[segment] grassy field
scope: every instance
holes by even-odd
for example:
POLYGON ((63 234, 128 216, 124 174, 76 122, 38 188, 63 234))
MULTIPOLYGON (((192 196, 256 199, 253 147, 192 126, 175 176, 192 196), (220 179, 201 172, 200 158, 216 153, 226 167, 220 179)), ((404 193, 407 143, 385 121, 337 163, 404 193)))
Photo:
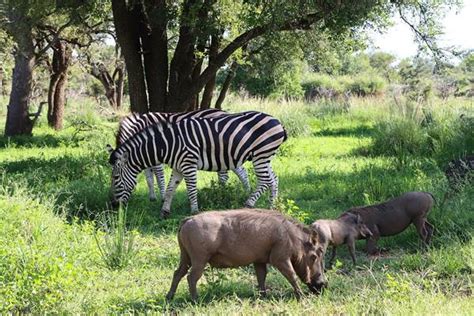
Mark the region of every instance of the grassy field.
MULTIPOLYGON (((113 142, 118 117, 104 109, 98 110, 91 101, 81 100, 71 103, 65 129, 58 133, 48 128, 43 117, 30 138, 0 139, 0 313, 121 313, 152 311, 170 313, 241 314, 472 314, 474 310, 473 288, 474 252, 473 228, 474 222, 474 188, 469 185, 442 204, 447 183, 442 170, 449 160, 474 151, 473 120, 459 119, 460 114, 474 116, 473 100, 437 101, 423 108, 397 105, 381 98, 351 100, 349 111, 334 103, 305 104, 296 102, 278 103, 262 100, 245 100, 229 98, 226 108, 232 111, 255 109, 265 111, 279 117, 291 135, 272 164, 280 180, 280 210, 308 224, 319 218, 334 218, 349 207, 382 201, 410 190, 432 191, 438 201, 428 218, 436 228, 433 243, 427 251, 420 251, 420 242, 413 226, 398 236, 381 239, 380 245, 390 250, 384 257, 367 258, 362 252, 363 242, 357 244, 358 265, 354 268, 345 249, 340 250, 337 265, 326 274, 330 285, 320 297, 308 295, 299 302, 294 299, 291 287, 278 272, 272 269, 268 276, 269 298, 258 298, 253 268, 225 270, 207 269, 198 286, 201 301, 191 305, 185 279, 180 285, 175 300, 167 305, 164 299, 179 259, 176 230, 181 219, 188 215, 189 207, 183 183, 179 188, 172 207, 172 216, 167 220, 159 220, 160 202, 149 202, 143 174, 127 208, 127 238, 133 238, 133 253, 122 269, 108 269, 98 248, 112 237, 103 226, 114 221, 106 206, 110 181, 110 171, 105 145, 113 142)), ((216 185, 217 174, 201 172, 199 176, 199 203, 204 210, 241 207, 247 195, 234 175, 225 188, 216 185)), ((261 207, 269 206, 265 195, 257 204, 261 207)), ((3 129, 6 112, 2 107, 0 124, 3 129)))

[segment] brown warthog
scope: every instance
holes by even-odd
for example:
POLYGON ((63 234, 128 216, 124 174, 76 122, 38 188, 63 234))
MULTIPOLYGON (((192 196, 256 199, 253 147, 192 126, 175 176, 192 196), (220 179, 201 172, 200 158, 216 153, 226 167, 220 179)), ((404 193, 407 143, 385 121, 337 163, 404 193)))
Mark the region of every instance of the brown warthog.
POLYGON ((326 253, 327 247, 332 244, 332 254, 329 263, 331 266, 336 254, 336 247, 343 244, 347 244, 354 265, 356 264, 355 253, 355 240, 365 238, 372 236, 370 229, 364 223, 360 215, 356 215, 351 213, 345 213, 336 220, 328 220, 324 219, 315 221, 311 226, 311 228, 315 229, 321 237, 324 253, 326 253))
POLYGON ((178 238, 181 254, 179 267, 174 273, 172 284, 166 299, 171 300, 180 281, 191 267, 191 270, 187 278, 192 299, 196 301, 197 295, 196 284, 202 274, 207 262, 213 267, 226 268, 244 266, 254 263, 259 289, 262 295, 266 294, 265 282, 268 262, 281 272, 293 286, 296 297, 300 298, 302 293, 297 280, 297 276, 307 285, 312 292, 317 293, 325 286, 326 282, 321 265, 323 258, 323 251, 317 232, 278 213, 273 211, 254 209, 241 209, 239 210, 205 212, 188 218, 183 221, 178 232, 178 238))
POLYGON ((346 213, 350 213, 360 215, 363 221, 372 232, 372 236, 367 239, 366 249, 369 254, 374 254, 378 252, 376 245, 378 239, 382 236, 389 236, 397 234, 403 231, 412 223, 414 224, 420 237, 425 245, 430 243, 434 227, 427 221, 427 215, 434 203, 434 198, 432 194, 427 192, 408 192, 403 195, 380 204, 375 205, 351 208, 341 215, 341 217, 346 216, 346 213))

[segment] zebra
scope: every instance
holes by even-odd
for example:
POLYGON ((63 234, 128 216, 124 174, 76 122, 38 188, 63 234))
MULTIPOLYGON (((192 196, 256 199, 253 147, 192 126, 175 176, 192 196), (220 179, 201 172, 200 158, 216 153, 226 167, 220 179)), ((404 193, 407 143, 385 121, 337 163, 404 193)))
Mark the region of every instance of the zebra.
MULTIPOLYGON (((190 112, 170 113, 152 112, 144 114, 132 114, 122 119, 120 122, 118 131, 116 135, 116 147, 119 146, 138 132, 151 125, 156 123, 177 122, 183 119, 194 117, 215 117, 228 114, 222 110, 214 109, 205 109, 207 110, 202 110, 190 112)), ((145 169, 145 173, 149 194, 149 200, 153 201, 157 200, 154 188, 154 174, 156 176, 161 198, 163 198, 165 194, 165 181, 164 172, 162 164, 158 164, 158 165, 145 169)), ((244 167, 239 167, 233 170, 242 183, 246 191, 250 191, 250 186, 248 176, 244 167)), ((228 181, 229 176, 227 171, 218 171, 219 183, 224 184, 228 181)))
POLYGON ((192 213, 196 213, 198 209, 196 184, 197 170, 219 171, 232 170, 240 166, 247 160, 252 161, 257 179, 257 186, 245 202, 245 206, 252 208, 263 192, 270 187, 270 201, 272 208, 278 193, 278 179, 271 167, 271 161, 280 145, 287 139, 286 131, 278 120, 268 114, 252 111, 211 118, 193 117, 174 122, 159 122, 142 130, 113 150, 109 158, 109 162, 112 166, 111 202, 115 207, 119 202, 126 203, 136 183, 136 179, 139 172, 144 169, 164 162, 172 167, 172 175, 165 196, 161 211, 161 217, 166 218, 170 213, 170 207, 176 188, 184 177, 186 184, 192 213))

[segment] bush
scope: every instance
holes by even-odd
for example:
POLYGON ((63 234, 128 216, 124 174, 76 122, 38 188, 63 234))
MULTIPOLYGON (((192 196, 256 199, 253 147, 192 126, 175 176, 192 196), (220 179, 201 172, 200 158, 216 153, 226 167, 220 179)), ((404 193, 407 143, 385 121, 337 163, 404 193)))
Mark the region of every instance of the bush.
POLYGON ((386 85, 385 80, 380 77, 375 75, 363 74, 351 77, 347 76, 332 77, 327 75, 316 74, 312 74, 301 84, 305 93, 305 98, 308 100, 312 100, 316 98, 327 98, 332 99, 341 97, 341 96, 350 94, 360 96, 365 96, 378 95, 383 93, 386 85))
POLYGON ((429 111, 419 123, 415 117, 410 118, 400 117, 378 123, 375 127, 374 139, 371 150, 373 154, 395 156, 400 162, 404 162, 410 156, 434 157, 440 166, 444 167, 447 162, 451 160, 474 152, 474 119, 470 118, 454 118, 444 117, 432 118, 429 111))

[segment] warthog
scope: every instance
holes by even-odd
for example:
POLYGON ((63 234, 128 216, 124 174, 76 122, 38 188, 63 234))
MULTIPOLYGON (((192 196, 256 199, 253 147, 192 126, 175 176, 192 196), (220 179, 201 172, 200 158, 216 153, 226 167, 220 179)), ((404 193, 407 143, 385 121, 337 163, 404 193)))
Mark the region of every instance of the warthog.
POLYGON ((267 263, 271 264, 281 272, 291 284, 298 299, 303 295, 297 280, 297 276, 307 285, 312 292, 319 293, 326 283, 321 263, 323 259, 323 250, 317 232, 277 212, 258 209, 240 209, 236 210, 205 212, 185 219, 180 226, 178 234, 178 240, 181 253, 179 266, 174 273, 171 287, 167 295, 167 300, 171 300, 181 279, 191 270, 188 276, 189 291, 193 300, 197 299, 196 283, 200 278, 207 263, 213 267, 226 268, 245 266, 253 263, 257 277, 259 290, 262 295, 266 294, 265 282, 267 271, 267 263))
POLYGON ((343 244, 347 244, 354 265, 356 264, 355 253, 355 240, 366 238, 372 236, 372 233, 362 220, 361 216, 350 213, 345 213, 335 220, 328 220, 324 219, 315 221, 311 226, 311 228, 315 229, 322 238, 323 244, 323 249, 325 254, 329 245, 333 245, 332 254, 329 263, 331 266, 336 254, 336 248, 343 244))
POLYGON ((430 243, 434 227, 427 221, 427 215, 434 203, 434 198, 432 194, 427 192, 408 192, 403 195, 380 204, 375 205, 351 208, 341 215, 342 217, 347 213, 359 215, 372 233, 371 237, 367 239, 366 249, 369 254, 374 254, 378 252, 376 245, 378 239, 382 236, 389 236, 397 234, 403 231, 412 223, 414 224, 420 237, 425 245, 430 243))

